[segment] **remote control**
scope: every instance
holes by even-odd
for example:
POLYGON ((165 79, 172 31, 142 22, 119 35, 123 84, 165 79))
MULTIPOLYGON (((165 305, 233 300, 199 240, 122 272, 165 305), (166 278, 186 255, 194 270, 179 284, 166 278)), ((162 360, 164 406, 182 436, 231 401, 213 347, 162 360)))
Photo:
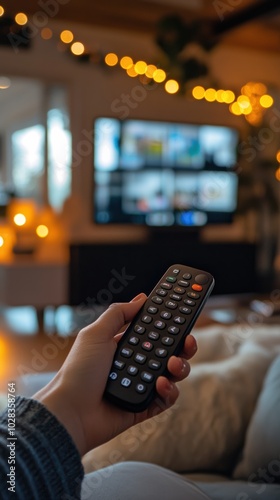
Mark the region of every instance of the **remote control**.
POLYGON ((204 305, 214 286, 214 278, 207 272, 190 267, 176 264, 168 268, 147 299, 145 303, 127 328, 118 344, 106 387, 105 397, 122 408, 134 412, 140 412, 145 410, 156 396, 155 382, 158 377, 167 373, 167 362, 171 355, 179 355, 183 347, 185 338, 191 331, 204 305))

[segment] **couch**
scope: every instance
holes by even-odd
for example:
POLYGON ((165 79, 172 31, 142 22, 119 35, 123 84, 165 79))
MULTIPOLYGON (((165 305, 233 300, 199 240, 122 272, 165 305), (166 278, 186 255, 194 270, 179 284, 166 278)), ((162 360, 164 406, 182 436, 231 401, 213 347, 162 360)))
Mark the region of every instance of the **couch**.
MULTIPOLYGON (((190 376, 180 383, 180 395, 175 405, 167 411, 128 430, 111 441, 87 453, 82 459, 86 474, 83 498, 111 498, 118 499, 139 498, 187 500, 203 499, 222 500, 280 500, 280 325, 255 324, 242 322, 231 326, 219 326, 215 325, 193 329, 200 349, 191 363, 192 367, 190 376)), ((54 374, 24 375, 17 383, 18 392, 30 397, 54 374)))

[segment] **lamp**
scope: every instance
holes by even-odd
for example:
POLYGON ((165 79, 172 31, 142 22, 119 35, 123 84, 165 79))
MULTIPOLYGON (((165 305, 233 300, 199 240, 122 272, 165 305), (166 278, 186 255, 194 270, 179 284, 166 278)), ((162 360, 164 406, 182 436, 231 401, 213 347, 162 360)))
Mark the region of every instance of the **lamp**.
POLYGON ((0 225, 0 262, 5 262, 10 260, 15 242, 16 238, 14 229, 10 226, 6 224, 2 225, 0 225))
POLYGON ((10 223, 14 228, 16 236, 16 243, 13 249, 14 253, 28 254, 33 252, 35 248, 35 227, 37 211, 37 207, 35 201, 32 199, 27 199, 13 198, 7 208, 7 216, 10 223))

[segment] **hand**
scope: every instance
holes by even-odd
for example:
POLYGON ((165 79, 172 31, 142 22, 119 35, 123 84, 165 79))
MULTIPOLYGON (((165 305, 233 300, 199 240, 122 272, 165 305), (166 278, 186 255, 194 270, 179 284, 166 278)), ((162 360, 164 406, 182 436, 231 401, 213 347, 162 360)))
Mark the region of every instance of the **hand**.
POLYGON ((183 350, 180 357, 173 356, 169 359, 167 367, 171 378, 161 376, 157 379, 156 388, 159 398, 144 412, 135 414, 121 409, 108 402, 103 396, 108 376, 117 344, 122 334, 117 332, 126 324, 130 322, 143 304, 147 298, 145 294, 141 294, 129 303, 112 304, 102 316, 92 324, 81 330, 65 362, 55 377, 47 386, 37 393, 34 397, 45 405, 58 419, 66 428, 72 437, 81 455, 93 448, 111 439, 131 426, 155 415, 174 404, 178 396, 179 392, 175 383, 187 377, 190 371, 188 360, 195 354, 197 348, 195 339, 191 335, 186 338, 183 350))

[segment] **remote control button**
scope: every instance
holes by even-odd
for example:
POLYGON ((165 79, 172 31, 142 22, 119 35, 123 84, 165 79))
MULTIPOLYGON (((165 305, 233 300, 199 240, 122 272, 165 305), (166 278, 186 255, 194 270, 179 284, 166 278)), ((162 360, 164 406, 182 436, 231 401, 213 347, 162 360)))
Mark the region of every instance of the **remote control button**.
POLYGON ((168 292, 166 290, 162 289, 158 289, 157 288, 156 293, 161 296, 166 296, 168 292))
POLYGON ((176 287, 175 286, 174 291, 176 294, 180 294, 181 295, 185 293, 185 289, 180 287, 176 287))
POLYGON ((112 380, 116 380, 118 376, 116 372, 111 372, 109 376, 110 379, 112 380))
POLYGON ((192 287, 193 290, 198 291, 202 291, 203 287, 201 285, 197 284, 193 284, 192 287))
POLYGON ((160 369, 161 365, 162 364, 158 361, 151 359, 153 360, 150 360, 148 364, 149 368, 154 369, 152 370, 156 370, 160 369))
POLYGON ((166 349, 161 348, 157 348, 155 351, 156 356, 159 357, 163 358, 167 356, 168 352, 166 349))
POLYGON ((190 273, 185 273, 183 276, 184 279, 186 280, 190 280, 192 276, 190 273))
POLYGON ((157 304, 161 304, 163 303, 163 299, 159 298, 161 297, 153 296, 155 297, 152 297, 151 301, 157 304))
POLYGON ((169 346, 174 344, 174 339, 170 337, 163 337, 161 341, 163 345, 165 345, 169 346))
POLYGON ((146 330, 144 327, 137 324, 136 324, 134 328, 134 331, 139 334, 143 334, 146 330))
POLYGON ((178 285, 182 286, 186 288, 191 284, 189 282, 184 280, 180 280, 178 283, 178 285))
POLYGON ((148 341, 146 341, 142 343, 142 348, 147 351, 151 351, 153 348, 153 344, 148 341))
POLYGON ((154 325, 156 328, 161 329, 161 330, 165 328, 166 324, 162 321, 158 320, 160 321, 156 321, 154 325))
POLYGON ((135 388, 135 389, 138 393, 142 394, 146 392, 146 386, 144 384, 138 383, 135 388))
POLYGON ((175 309, 177 308, 177 304, 175 302, 171 301, 167 301, 166 303, 165 301, 165 306, 170 309, 175 309))
POLYGON ((121 348, 120 354, 124 357, 128 358, 132 356, 133 352, 133 350, 128 348, 123 348, 122 350, 121 348))
POLYGON ((150 374, 151 373, 145 371, 141 373, 141 379, 144 381, 149 383, 153 381, 154 377, 154 375, 150 374))
POLYGON ((125 364, 125 362, 117 360, 115 360, 114 363, 114 367, 118 369, 118 370, 122 370, 124 368, 125 364))
POLYGON ((185 319, 185 318, 178 316, 177 315, 174 319, 174 322, 178 324, 184 324, 186 320, 185 319))
POLYGON ((209 277, 205 274, 198 274, 195 278, 195 282, 201 285, 207 284, 209 280, 209 277))
POLYGON ((174 335, 177 335, 180 331, 180 329, 176 326, 171 326, 168 328, 168 332, 174 335))
POLYGON ((174 300, 178 301, 182 300, 182 297, 179 295, 175 294, 171 294, 170 297, 173 301, 174 300))
POLYGON ((131 385, 131 381, 130 379, 125 377, 125 379, 124 377, 121 381, 121 385, 125 387, 129 387, 131 385))
POLYGON ((149 339, 154 340, 158 340, 159 336, 159 333, 152 331, 150 333, 149 331, 148 337, 149 339))
POLYGON ((176 278, 172 276, 168 276, 167 278, 166 276, 166 281, 170 283, 175 283, 176 282, 176 278))
POLYGON ((186 305, 191 306, 195 306, 196 304, 196 302, 190 299, 185 299, 184 302, 186 305))
POLYGON ((199 299, 200 297, 200 295, 198 293, 194 292, 189 292, 187 293, 188 297, 189 297, 193 299, 199 299))
POLYGON ((147 312, 151 314, 156 314, 158 312, 158 308, 153 306, 149 306, 151 307, 148 307, 147 312))
POLYGON ((138 368, 132 365, 130 365, 127 370, 127 372, 131 375, 135 376, 138 372, 139 371, 138 368))
POLYGON ((180 271, 179 269, 175 268, 174 268, 172 272, 173 274, 178 275, 180 271))
POLYGON ((144 364, 146 360, 146 356, 142 354, 138 353, 135 356, 134 360, 138 363, 140 364, 144 364))
POLYGON ((128 341, 129 344, 136 345, 139 343, 139 339, 137 337, 133 336, 134 337, 130 337, 128 341))
POLYGON ((151 323, 152 321, 152 317, 147 315, 145 315, 141 318, 142 322, 143 322, 147 324, 151 323))
POLYGON ((166 319, 170 319, 172 315, 171 314, 171 313, 166 311, 162 311, 160 315, 162 317, 160 318, 166 319))
POLYGON ((181 312, 184 314, 191 314, 192 310, 192 309, 185 307, 180 307, 179 310, 181 312))
POLYGON ((168 283, 164 283, 166 282, 160 284, 161 288, 168 290, 170 290, 172 287, 172 285, 168 283))

